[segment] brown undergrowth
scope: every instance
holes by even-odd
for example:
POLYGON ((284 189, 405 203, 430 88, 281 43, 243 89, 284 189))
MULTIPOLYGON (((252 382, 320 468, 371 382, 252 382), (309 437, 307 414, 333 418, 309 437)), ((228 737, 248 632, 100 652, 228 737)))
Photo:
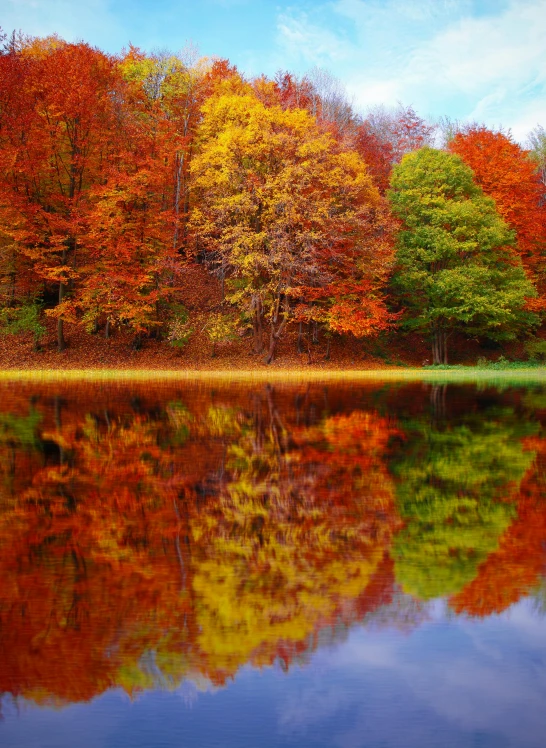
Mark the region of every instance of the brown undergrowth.
MULTIPOLYGON (((393 336, 385 340, 365 341, 339 338, 332 341, 329 360, 326 359, 327 342, 322 339, 310 346, 310 353, 297 354, 296 331, 288 331, 279 344, 277 356, 269 367, 265 362, 265 354, 260 356, 252 354, 250 337, 216 345, 216 355, 212 357, 212 345, 203 331, 197 330, 183 349, 174 348, 166 341, 144 339, 140 350, 134 350, 131 345, 134 336, 127 330, 117 330, 109 340, 100 335, 90 335, 77 325, 66 325, 67 349, 61 353, 57 352, 54 325, 48 323, 48 333, 40 352, 34 352, 30 335, 0 337, 0 369, 42 369, 47 370, 64 369, 229 370, 303 369, 336 370, 387 369, 395 367, 420 367, 430 362, 430 353, 426 341, 415 336, 393 336)), ((480 356, 495 360, 501 352, 506 355, 506 348, 501 351, 485 351, 474 341, 457 341, 450 358, 451 363, 474 365, 480 356)), ((516 358, 518 352, 513 345, 509 353, 516 358)))
MULTIPOLYGON (((105 340, 104 333, 90 334, 80 325, 65 323, 67 349, 59 354, 56 344, 56 322, 48 317, 46 321, 47 331, 39 352, 34 351, 30 334, 0 337, 0 369, 37 370, 98 369, 151 370, 248 371, 274 369, 351 370, 373 369, 382 370, 397 367, 420 367, 431 362, 430 346, 420 335, 405 335, 395 330, 379 339, 357 340, 349 335, 332 337, 329 358, 326 358, 327 339, 319 334, 319 342, 308 346, 308 352, 297 353, 297 327, 288 328, 279 343, 275 360, 269 366, 265 364, 265 355, 252 354, 252 341, 250 337, 241 337, 232 342, 217 344, 216 355, 212 357, 212 345, 204 329, 209 313, 228 310, 222 300, 220 284, 211 277, 202 266, 193 265, 186 270, 180 297, 189 313, 193 332, 187 344, 181 349, 172 347, 168 341, 143 338, 141 350, 133 349, 134 333, 123 327, 114 330, 110 338, 105 340)), ((502 353, 513 358, 524 358, 523 344, 517 343, 499 350, 486 350, 477 342, 460 337, 451 342, 450 363, 474 365, 480 356, 494 360, 502 353)))

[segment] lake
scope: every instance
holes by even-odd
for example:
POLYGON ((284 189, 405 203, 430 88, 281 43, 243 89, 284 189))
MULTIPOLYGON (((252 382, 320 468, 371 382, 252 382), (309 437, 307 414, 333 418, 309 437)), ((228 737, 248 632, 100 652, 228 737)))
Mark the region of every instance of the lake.
POLYGON ((540 385, 516 386, 379 383, 249 385, 177 382, 40 384, 0 383, 0 744, 5 748, 80 748, 338 746, 342 748, 543 747, 546 727, 546 388, 540 385))

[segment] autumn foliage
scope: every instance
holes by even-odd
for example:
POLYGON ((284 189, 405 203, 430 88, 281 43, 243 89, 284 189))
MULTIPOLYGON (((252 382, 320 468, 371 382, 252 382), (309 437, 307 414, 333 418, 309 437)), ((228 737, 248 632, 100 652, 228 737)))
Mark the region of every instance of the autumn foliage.
MULTIPOLYGON (((39 39, 16 34, 0 49, 0 330, 32 330, 37 350, 44 321, 55 320, 58 351, 66 347, 66 322, 107 338, 121 330, 132 332, 132 345, 139 348, 147 337, 172 341, 171 329, 196 329, 186 317, 183 279, 190 266, 203 265, 222 286, 221 304, 208 300, 210 316, 223 314, 228 328, 252 339, 252 350, 272 362, 280 340, 292 330, 300 353, 322 337, 373 338, 395 327, 405 310, 423 298, 423 288, 414 288, 410 299, 391 280, 395 264, 394 246, 402 225, 391 214, 392 199, 385 197, 401 161, 434 144, 435 128, 406 105, 391 111, 378 106, 364 118, 354 110, 340 81, 317 67, 301 78, 287 71, 247 80, 226 60, 200 58, 190 46, 177 56, 166 52, 148 54, 132 45, 120 55, 109 55, 85 43, 68 43, 56 36, 39 39)), ((545 207, 536 163, 509 136, 477 126, 455 133, 448 146, 472 168, 474 181, 495 201, 495 210, 516 233, 517 250, 539 298, 528 293, 528 308, 540 313, 544 305, 545 207)), ((520 328, 511 318, 506 325, 513 338, 520 328)), ((474 302, 469 313, 481 314, 474 302)))
POLYGON ((523 264, 531 279, 539 283, 540 289, 544 288, 544 265, 546 253, 546 211, 541 199, 543 188, 536 167, 528 152, 521 148, 509 135, 502 132, 494 132, 482 126, 472 126, 462 132, 458 132, 449 143, 449 150, 458 155, 472 168, 475 180, 482 188, 485 194, 493 198, 499 213, 516 233, 517 249, 522 259, 523 264))

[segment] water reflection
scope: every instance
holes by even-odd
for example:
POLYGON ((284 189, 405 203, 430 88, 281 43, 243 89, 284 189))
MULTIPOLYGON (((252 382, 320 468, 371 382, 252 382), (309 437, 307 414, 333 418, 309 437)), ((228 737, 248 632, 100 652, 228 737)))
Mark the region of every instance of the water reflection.
POLYGON ((84 702, 116 686, 131 694, 151 688, 175 689, 184 681, 221 687, 247 664, 257 668, 277 663, 286 671, 328 643, 344 640, 358 621, 374 632, 389 627, 415 631, 431 617, 431 600, 444 598, 451 614, 481 617, 500 612, 532 593, 541 612, 546 537, 544 391, 407 386, 326 388, 321 386, 236 388, 152 386, 11 387, 2 387, 0 426, 0 692, 41 704, 84 702))

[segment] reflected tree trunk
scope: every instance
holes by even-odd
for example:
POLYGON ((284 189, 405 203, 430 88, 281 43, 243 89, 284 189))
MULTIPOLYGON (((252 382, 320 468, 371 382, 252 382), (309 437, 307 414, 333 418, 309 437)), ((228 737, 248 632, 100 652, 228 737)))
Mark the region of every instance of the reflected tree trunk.
POLYGON ((447 384, 442 384, 440 385, 433 385, 430 392, 430 399, 431 417, 432 423, 439 424, 445 421, 446 417, 446 402, 447 384))

